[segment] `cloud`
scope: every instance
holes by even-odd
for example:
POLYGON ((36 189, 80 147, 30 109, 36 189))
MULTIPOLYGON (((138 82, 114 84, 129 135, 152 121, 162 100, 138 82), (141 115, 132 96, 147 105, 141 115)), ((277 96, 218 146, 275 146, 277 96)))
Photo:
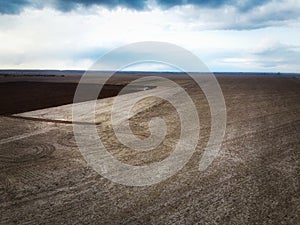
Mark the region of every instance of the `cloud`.
POLYGON ((172 23, 169 28, 182 24, 188 28, 201 30, 204 29, 234 29, 232 30, 257 29, 273 26, 283 26, 297 20, 300 16, 300 2, 297 0, 287 0, 283 1, 279 0, 113 0, 51 0, 47 1, 33 0, 0 0, 0 14, 19 14, 27 8, 34 8, 42 10, 44 8, 50 8, 63 12, 78 11, 82 13, 92 13, 94 6, 104 7, 109 10, 115 10, 119 8, 123 8, 140 12, 151 12, 157 10, 161 11, 169 16, 162 15, 167 25, 170 20, 178 21, 178 25, 172 23), (89 12, 87 9, 91 9, 89 12))
POLYGON ((270 1, 260 5, 258 4, 252 4, 247 11, 241 11, 238 7, 231 5, 224 5, 218 8, 206 8, 196 7, 192 5, 188 5, 177 7, 167 10, 170 14, 171 12, 175 13, 174 17, 178 17, 178 21, 184 21, 184 26, 190 29, 197 30, 246 30, 259 29, 269 27, 289 26, 299 20, 300 16, 299 12, 300 10, 300 2, 293 0, 288 0, 284 1, 270 1), (255 6, 255 8, 250 8, 255 6))
POLYGON ((90 7, 96 5, 103 6, 108 8, 123 7, 138 10, 142 10, 146 5, 146 1, 140 0, 113 0, 115 1, 109 0, 51 0, 47 1, 33 0, 0 0, 0 14, 18 14, 22 12, 26 7, 34 8, 38 8, 40 9, 46 7, 54 8, 63 12, 68 12, 75 9, 79 7, 90 7))
POLYGON ((108 0, 53 0, 51 5, 57 9, 64 11, 69 11, 79 6, 89 7, 95 5, 99 5, 104 6, 108 8, 123 7, 139 10, 143 9, 145 6, 145 1, 141 0, 118 0, 114 1, 108 0))
MULTIPOLYGON (((181 2, 168 8, 159 7, 152 2, 147 0, 149 10, 134 10, 124 7, 112 8, 91 4, 95 1, 86 2, 86 8, 82 5, 72 6, 42 6, 46 1, 35 0, 29 0, 35 5, 30 7, 23 2, 25 7, 21 13, 0 15, 0 68, 41 68, 64 69, 86 69, 99 57, 114 48, 130 43, 141 41, 162 41, 176 44, 185 48, 197 55, 214 71, 300 71, 299 64, 296 59, 300 59, 299 55, 300 37, 300 20, 297 12, 300 11, 300 4, 293 0, 267 2, 248 11, 244 11, 226 3, 219 2, 219 7, 214 7, 186 4, 180 6, 181 2), (67 13, 56 9, 56 7, 66 7, 67 13), (265 42, 260 42, 266 38, 270 38, 265 42)), ((11 4, 11 9, 5 12, 19 12, 13 6, 13 1, 4 1, 11 4)), ((60 1, 47 1, 46 4, 54 4, 60 1)))
POLYGON ((264 48, 253 53, 256 56, 257 60, 262 66, 267 67, 274 68, 283 66, 288 67, 288 66, 293 67, 298 66, 299 69, 300 65, 300 46, 291 45, 283 44, 279 42, 275 43, 270 44, 272 45, 267 46, 264 48))
POLYGON ((237 23, 228 26, 228 28, 235 29, 257 29, 266 27, 277 26, 285 26, 290 24, 291 22, 296 20, 300 18, 300 13, 299 15, 300 7, 300 2, 292 0, 287 0, 285 1, 272 1, 258 7, 253 10, 243 14, 238 14, 237 23))
POLYGON ((262 5, 266 2, 271 1, 269 0, 219 0, 157 0, 156 2, 161 6, 165 8, 168 8, 176 6, 189 5, 193 5, 199 7, 209 7, 213 8, 225 6, 233 6, 237 8, 238 10, 243 11, 247 11, 252 9, 258 6, 262 5))
POLYGON ((102 6, 112 9, 118 7, 123 7, 136 10, 143 10, 152 8, 148 6, 154 5, 158 7, 158 8, 167 9, 178 6, 191 5, 202 8, 219 8, 223 6, 231 6, 237 9, 238 11, 245 12, 269 2, 272 2, 272 0, 151 0, 95 0, 51 0, 47 1, 33 0, 0 0, 0 13, 5 14, 17 14, 21 12, 25 7, 40 8, 47 7, 51 7, 61 11, 66 12, 73 10, 79 7, 90 7, 95 5, 102 6))
POLYGON ((22 10, 24 7, 32 5, 31 4, 29 0, 9 0, 11 1, 4 0, 0 0, 0 14, 19 14, 22 10))
POLYGON ((254 72, 259 72, 270 71, 277 72, 281 71, 290 72, 296 72, 300 70, 300 45, 296 45, 284 44, 280 42, 269 39, 265 39, 260 43, 255 48, 242 51, 243 52, 238 52, 234 55, 230 55, 228 54, 220 59, 220 63, 224 66, 230 68, 234 70, 242 71, 246 69, 249 71, 249 68, 255 68, 254 72))

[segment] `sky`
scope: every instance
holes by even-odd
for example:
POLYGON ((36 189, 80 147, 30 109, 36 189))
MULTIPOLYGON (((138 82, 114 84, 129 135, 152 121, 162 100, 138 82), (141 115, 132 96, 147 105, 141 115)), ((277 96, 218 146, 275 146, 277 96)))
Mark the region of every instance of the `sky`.
MULTIPOLYGON (((72 69, 87 70, 101 56, 118 47, 128 44, 143 41, 160 41, 175 44, 184 48, 198 56, 209 69, 214 72, 300 72, 300 0, 294 0, 141 0, 9 0, 0 0, 0 69, 72 69)), ((169 70, 161 65, 145 65, 137 65, 133 70, 169 70)))

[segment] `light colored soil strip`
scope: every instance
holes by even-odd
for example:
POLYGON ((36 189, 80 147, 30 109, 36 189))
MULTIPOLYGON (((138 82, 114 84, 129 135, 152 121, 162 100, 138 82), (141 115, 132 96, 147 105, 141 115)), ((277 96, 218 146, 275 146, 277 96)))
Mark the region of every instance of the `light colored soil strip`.
POLYGON ((1 140, 0 141, 0 145, 8 143, 19 140, 33 136, 49 132, 51 130, 57 129, 54 127, 50 127, 48 128, 44 128, 33 132, 27 133, 24 134, 11 137, 1 140))

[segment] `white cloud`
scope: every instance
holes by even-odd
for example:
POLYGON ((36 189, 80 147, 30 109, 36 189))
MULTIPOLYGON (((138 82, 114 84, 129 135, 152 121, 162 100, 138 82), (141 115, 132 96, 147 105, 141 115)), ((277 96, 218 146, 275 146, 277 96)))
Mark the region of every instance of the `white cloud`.
POLYGON ((103 7, 96 6, 86 9, 78 8, 67 13, 48 8, 38 9, 26 8, 24 12, 18 15, 0 15, 0 68, 37 68, 70 69, 87 69, 95 59, 111 49, 125 44, 140 41, 162 41, 174 43, 186 48, 196 54, 208 65, 211 70, 240 70, 245 71, 266 70, 275 71, 279 69, 296 72, 300 68, 293 59, 298 54, 297 46, 300 47, 300 25, 299 18, 293 14, 300 9, 299 1, 289 0, 281 3, 274 1, 249 11, 242 13, 232 6, 226 6, 216 9, 206 9, 188 5, 175 7, 165 10, 158 8, 154 3, 149 11, 135 11, 123 8, 117 8, 113 10, 109 10, 103 7), (271 54, 258 55, 259 51, 263 51, 273 44, 280 43, 291 48, 292 53, 288 53, 283 48, 277 51, 284 51, 288 60, 278 59, 271 54), (259 63, 258 59, 269 63, 259 63), (271 66, 272 61, 279 66, 271 66), (252 30, 257 27, 262 29, 252 30))

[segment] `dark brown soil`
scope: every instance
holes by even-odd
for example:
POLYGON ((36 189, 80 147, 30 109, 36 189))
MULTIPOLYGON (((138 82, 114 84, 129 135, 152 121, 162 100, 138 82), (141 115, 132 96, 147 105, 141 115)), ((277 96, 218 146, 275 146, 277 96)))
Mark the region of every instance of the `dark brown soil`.
MULTIPOLYGON (((72 103, 77 86, 77 83, 65 83, 43 82, 27 82, 21 81, 19 82, 10 82, 0 83, 0 115, 7 115, 41 109, 63 105, 72 103)), ((121 90, 125 85, 121 85, 107 84, 103 86, 98 98, 104 98, 116 96, 121 90)), ((99 86, 95 84, 86 84, 81 86, 87 90, 98 90, 99 86)), ((137 87, 136 88, 132 88, 126 93, 135 92, 142 89, 137 87)), ((87 96, 80 99, 81 101, 94 100, 87 96)))

